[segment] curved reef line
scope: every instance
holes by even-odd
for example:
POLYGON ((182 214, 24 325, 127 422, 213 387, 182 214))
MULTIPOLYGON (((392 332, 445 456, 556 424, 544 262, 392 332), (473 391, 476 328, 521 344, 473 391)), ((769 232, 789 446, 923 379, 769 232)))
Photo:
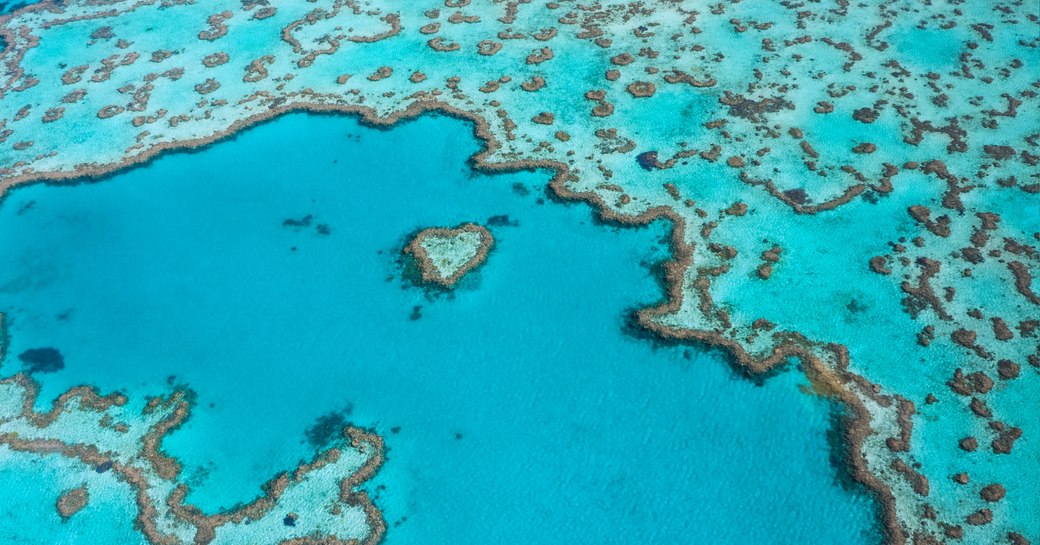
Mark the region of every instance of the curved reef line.
POLYGON ((479 115, 433 99, 417 99, 404 109, 381 117, 370 107, 299 102, 286 104, 233 123, 231 127, 208 136, 190 140, 157 144, 132 157, 110 164, 81 166, 71 172, 31 173, 0 182, 0 203, 8 190, 17 186, 37 182, 67 182, 85 177, 103 177, 119 170, 150 161, 166 151, 191 150, 214 143, 257 124, 291 112, 335 113, 359 116, 362 123, 372 127, 386 129, 403 120, 409 120, 425 113, 440 113, 472 123, 474 135, 484 147, 469 159, 474 170, 493 173, 545 169, 555 171, 548 187, 561 199, 588 203, 603 221, 629 226, 645 225, 662 218, 672 223, 670 240, 673 259, 666 264, 666 300, 661 304, 637 312, 637 322, 649 331, 664 338, 695 342, 724 350, 737 366, 753 374, 763 374, 780 365, 789 358, 796 358, 830 387, 835 397, 852 410, 853 415, 845 419, 846 462, 855 479, 871 491, 879 506, 879 515, 888 543, 894 545, 906 544, 907 537, 896 516, 895 497, 891 488, 871 473, 859 452, 864 438, 872 433, 868 409, 847 386, 851 383, 868 385, 871 392, 878 388, 847 369, 847 349, 837 344, 819 345, 798 334, 786 334, 767 357, 757 358, 735 342, 714 331, 674 328, 661 325, 653 319, 679 309, 684 297, 683 287, 685 271, 693 265, 692 246, 686 242, 686 221, 669 206, 651 208, 637 215, 628 215, 617 212, 596 193, 572 191, 565 186, 572 176, 567 165, 552 160, 523 160, 490 163, 488 159, 500 145, 494 137, 487 121, 479 115), (832 372, 812 350, 821 346, 834 354, 841 367, 832 372))
MULTIPOLYGON (((748 169, 758 162, 750 157, 735 155, 728 159, 734 161, 730 166, 738 169, 740 181, 750 186, 763 188, 764 192, 800 214, 808 214, 835 209, 844 205, 868 191, 873 191, 883 194, 892 190, 891 179, 903 171, 899 168, 886 163, 884 173, 880 175, 877 183, 870 183, 866 176, 851 166, 847 165, 838 170, 847 174, 855 181, 833 195, 825 198, 819 203, 811 204, 780 189, 774 179, 753 177, 748 169)), ((23 15, 44 12, 55 14, 64 13, 65 7, 60 0, 42 0, 0 17, 0 40, 6 44, 0 52, 0 58, 7 70, 6 82, 0 83, 0 99, 4 98, 6 93, 25 90, 40 83, 31 74, 27 75, 22 62, 28 51, 39 45, 39 37, 31 34, 32 29, 25 25, 12 29, 7 24, 23 15), (27 81, 16 87, 16 83, 23 78, 27 81), (19 37, 23 38, 24 43, 19 44, 19 37)), ((307 52, 293 35, 294 30, 312 19, 329 19, 340 13, 344 4, 352 8, 355 14, 360 13, 360 8, 352 2, 342 3, 337 1, 327 13, 318 8, 304 18, 295 20, 281 30, 280 40, 291 46, 291 50, 298 55, 306 53, 297 64, 298 68, 308 68, 320 55, 331 55, 337 52, 343 40, 356 43, 372 43, 400 35, 403 28, 400 13, 387 13, 378 19, 387 25, 388 29, 369 36, 347 36, 329 37, 330 46, 307 52)), ((101 175, 108 169, 120 167, 102 164, 100 165, 78 165, 70 172, 62 170, 53 172, 44 171, 38 172, 26 167, 21 174, 0 182, 0 196, 5 191, 4 183, 17 184, 22 179, 49 179, 55 181, 87 175, 101 175)), ((785 105, 784 101, 775 98, 765 99, 756 102, 739 95, 733 95, 729 90, 718 101, 739 112, 728 114, 730 118, 740 118, 757 119, 758 110, 772 111, 785 105)), ((47 29, 77 21, 112 18, 134 11, 140 8, 157 4, 160 0, 137 0, 127 5, 119 6, 117 2, 111 2, 111 9, 89 13, 48 21, 42 24, 40 28, 47 29)), ((688 83, 695 88, 712 87, 717 83, 715 79, 710 77, 704 82, 700 82, 691 75, 674 68, 663 79, 669 83, 688 83)), ((666 163, 655 163, 653 168, 672 168, 676 159, 700 155, 704 159, 713 163, 718 159, 719 150, 713 148, 697 154, 695 150, 680 150, 672 160, 666 163)), ((914 118, 907 118, 914 123, 916 140, 910 138, 907 142, 917 145, 923 132, 931 132, 956 134, 956 129, 938 128, 914 118)), ((222 22, 227 19, 213 15, 210 19, 218 18, 209 24, 217 24, 212 29, 221 28, 212 38, 199 37, 200 40, 216 39, 227 34, 227 28, 222 22)), ((123 107, 109 104, 98 113, 99 117, 106 118, 124 111, 123 107), (117 108, 118 110, 109 110, 107 114, 101 114, 108 108, 117 108)), ((507 9, 507 17, 500 19, 501 23, 512 22, 516 19, 517 5, 511 2, 507 9)), ((581 27, 586 30, 587 37, 603 35, 602 31, 594 24, 584 23, 581 27)), ((967 191, 958 187, 956 178, 943 179, 950 187, 949 193, 955 196, 959 191, 967 191)), ((856 59, 862 57, 853 51, 847 43, 832 44, 836 49, 848 52, 856 59)), ((263 71, 265 78, 267 74, 260 61, 273 62, 273 57, 269 55, 253 60, 254 64, 260 63, 258 70, 263 71)), ((167 142, 165 146, 171 148, 190 146, 193 140, 181 140, 182 144, 167 142)), ((713 130, 725 125, 717 120, 705 124, 713 130)), ((161 2, 162 7, 170 7, 188 2, 178 0, 167 3, 161 2)), ((887 24, 874 30, 868 42, 879 32, 891 24, 886 15, 887 24)), ((549 40, 557 35, 556 28, 544 37, 534 36, 539 39, 549 40)), ((807 153, 810 158, 817 158, 819 154, 809 145, 807 153)), ((14 148, 20 151, 32 147, 33 141, 20 142, 28 145, 24 148, 14 148)), ((55 118, 45 117, 44 122, 56 121, 61 116, 60 111, 55 118)), ((805 171, 807 179, 817 168, 813 166, 805 171)), ((773 23, 757 26, 758 31, 768 29, 773 23)), ((619 64, 626 65, 634 61, 627 52, 628 60, 619 64)), ((811 41, 800 39, 792 42, 796 44, 811 41)), ((458 91, 454 84, 449 83, 446 87, 458 91)), ((453 7, 463 8, 470 3, 466 2, 453 7)), ((204 144, 208 137, 199 137, 198 141, 204 144)), ((696 21, 697 12, 691 12, 693 16, 690 22, 696 21)), ((738 26, 738 32, 745 32, 747 28, 738 26)), ((764 51, 776 51, 770 45, 764 51)), ((251 6, 243 9, 248 12, 256 6, 251 6)), ((849 70, 853 63, 844 67, 845 72, 849 70)), ((735 25, 738 20, 734 19, 729 22, 735 25)), ((275 8, 271 7, 270 15, 274 13, 275 8)), ((906 113, 901 111, 900 116, 906 117, 906 113)), ((806 137, 799 132, 799 139, 806 137)), ((212 80, 218 87, 220 82, 212 80)), ((226 130, 234 132, 233 127, 226 130)), ((659 71, 654 68, 652 74, 659 71)), ((763 154, 770 148, 764 148, 763 154)), ((87 64, 80 68, 87 69, 87 64)), ((1011 113, 1002 115, 1015 116, 1011 113)), ((601 95, 598 101, 604 100, 601 95)), ((680 9, 681 14, 687 13, 680 9)), ((57 108, 63 111, 65 107, 57 108)), ((141 155, 147 157, 147 153, 141 155)), ((201 88, 196 86, 197 91, 201 88)))
MULTIPOLYGON (((14 451, 39 454, 56 454, 79 461, 99 471, 111 471, 135 490, 137 511, 135 527, 152 545, 182 545, 178 537, 160 530, 156 505, 148 493, 150 485, 147 475, 140 468, 119 462, 113 452, 103 452, 95 445, 84 443, 68 443, 55 439, 23 438, 16 432, 0 432, 0 443, 14 451)), ((292 483, 299 482, 309 473, 338 460, 342 450, 334 447, 319 453, 310 461, 289 472, 280 473, 262 485, 263 494, 246 504, 209 516, 193 505, 185 505, 184 501, 190 490, 187 484, 178 482, 165 501, 167 508, 181 522, 189 524, 195 528, 194 545, 205 545, 216 539, 216 530, 226 524, 238 524, 259 519, 271 513, 281 496, 292 483)), ((373 432, 348 425, 342 433, 352 448, 367 455, 366 462, 339 481, 339 501, 364 510, 369 532, 365 539, 340 539, 335 536, 308 536, 282 540, 277 545, 374 545, 382 540, 387 525, 365 491, 354 489, 372 477, 384 461, 383 439, 373 432)), ((46 413, 36 413, 34 407, 39 395, 39 385, 23 372, 0 381, 0 385, 15 384, 24 390, 20 417, 39 429, 46 429, 76 400, 85 411, 101 412, 128 404, 127 396, 117 393, 101 396, 93 386, 77 386, 60 395, 46 413)), ((190 412, 190 392, 177 390, 168 396, 151 398, 145 406, 145 414, 161 409, 169 410, 168 414, 151 427, 141 442, 139 454, 147 461, 161 478, 172 482, 180 471, 179 463, 161 451, 160 445, 164 437, 184 423, 190 412)), ((12 420, 4 417, 0 424, 12 420)))
POLYGON ((470 271, 480 266, 485 262, 489 252, 494 244, 494 238, 488 229, 478 224, 467 223, 452 228, 436 227, 424 229, 418 233, 408 245, 403 249, 403 253, 412 255, 417 263, 424 282, 434 283, 449 289, 470 271), (476 233, 480 236, 481 242, 477 249, 476 254, 449 276, 445 278, 433 261, 422 242, 429 237, 442 237, 446 238, 455 236, 462 231, 476 233))

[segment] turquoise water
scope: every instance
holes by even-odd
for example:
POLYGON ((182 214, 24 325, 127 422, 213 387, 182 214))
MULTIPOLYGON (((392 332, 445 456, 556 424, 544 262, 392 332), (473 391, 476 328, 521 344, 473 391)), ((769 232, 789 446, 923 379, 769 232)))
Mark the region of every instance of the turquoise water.
MULTIPOLYGON (((870 498, 839 483, 828 438, 833 410, 826 401, 801 393, 802 376, 789 371, 758 385, 733 373, 720 355, 682 346, 659 347, 630 333, 625 321, 631 310, 661 299, 653 268, 667 257, 667 224, 622 229, 596 224, 588 206, 553 204, 543 191, 549 172, 474 175, 465 161, 478 147, 465 123, 442 117, 424 117, 386 132, 364 128, 351 118, 292 115, 261 126, 199 152, 174 154, 100 182, 64 187, 38 185, 16 190, 0 205, 0 311, 6 316, 10 341, 4 376, 20 370, 16 355, 32 348, 57 347, 65 358, 64 370, 39 375, 45 401, 82 382, 138 395, 164 393, 171 384, 186 384, 199 394, 192 420, 165 443, 166 451, 184 461, 193 501, 208 512, 252 499, 265 479, 314 453, 322 435, 306 431, 329 412, 385 436, 388 460, 369 489, 389 524, 386 544, 487 543, 880 543, 870 498), (464 279, 453 294, 426 292, 402 277, 399 251, 416 229, 472 221, 486 224, 492 216, 509 216, 489 223, 497 243, 485 265, 464 279), (312 216, 305 228, 283 225, 283 221, 312 216)), ((28 492, 43 509, 24 519, 3 518, 0 531, 29 543, 51 543, 22 527, 44 517, 53 524, 55 491, 73 486, 62 482, 28 492)), ((0 487, 0 513, 24 504, 12 487, 0 487)), ((119 520, 119 508, 103 502, 96 508, 119 520)), ((126 521, 113 520, 112 532, 125 534, 126 521)), ((5 466, 5 481, 22 469, 5 466)))
POLYGON ((133 529, 134 509, 132 498, 133 491, 130 486, 93 471, 83 471, 82 465, 57 455, 42 457, 13 453, 4 446, 0 451, 0 520, 0 541, 12 545, 75 545, 89 543, 135 544, 146 545, 144 538, 133 529), (63 491, 87 484, 90 496, 89 506, 76 514, 72 522, 63 522, 55 507, 56 500, 63 491))

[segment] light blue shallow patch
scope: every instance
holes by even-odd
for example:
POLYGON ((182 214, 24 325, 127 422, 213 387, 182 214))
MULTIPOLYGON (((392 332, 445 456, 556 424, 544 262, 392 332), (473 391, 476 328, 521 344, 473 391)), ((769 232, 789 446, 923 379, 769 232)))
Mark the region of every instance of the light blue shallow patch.
POLYGON ((83 471, 83 465, 53 454, 44 457, 28 456, 0 446, 0 541, 6 545, 76 545, 86 543, 107 543, 125 545, 147 545, 144 537, 133 530, 133 520, 136 515, 132 487, 91 470, 83 471), (56 508, 56 501, 63 491, 86 485, 90 498, 86 506, 64 523, 56 508))
POLYGON ((798 390, 803 377, 790 371, 758 385, 734 375, 719 355, 688 347, 659 347, 625 333, 625 318, 633 308, 653 303, 662 296, 649 267, 667 258, 664 223, 636 230, 597 225, 586 205, 555 205, 543 194, 548 172, 474 176, 464 160, 478 148, 465 123, 428 116, 389 131, 365 129, 349 118, 291 115, 195 154, 173 154, 100 183, 67 187, 33 186, 15 191, 0 207, 0 310, 8 317, 11 342, 3 374, 18 371, 17 353, 49 345, 65 354, 66 369, 42 377, 44 401, 81 382, 140 395, 164 392, 169 382, 187 384, 199 393, 192 420, 165 443, 196 487, 188 499, 209 511, 251 499, 271 475, 314 453, 304 431, 323 414, 352 407, 347 419, 385 435, 387 463, 369 489, 390 524, 386 544, 567 543, 880 544, 870 498, 840 485, 830 457, 831 406, 798 390), (433 297, 402 280, 397 256, 410 234, 421 228, 504 216, 518 226, 490 225, 497 242, 485 266, 465 277, 453 295, 433 297), (282 225, 311 215, 306 228, 282 225))

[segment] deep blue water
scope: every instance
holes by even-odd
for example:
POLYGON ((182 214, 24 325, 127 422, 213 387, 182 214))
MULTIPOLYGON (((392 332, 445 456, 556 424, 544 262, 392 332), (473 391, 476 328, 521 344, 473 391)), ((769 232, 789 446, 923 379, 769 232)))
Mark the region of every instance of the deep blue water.
MULTIPOLYGON (((467 124, 444 117, 424 117, 386 132, 362 127, 349 117, 298 115, 278 119, 199 152, 173 154, 100 182, 63 187, 38 185, 14 191, 0 207, 0 310, 9 318, 10 356, 0 370, 5 376, 20 370, 14 356, 30 348, 56 347, 66 358, 63 371, 38 375, 47 401, 72 385, 88 383, 138 396, 165 392, 171 383, 190 385, 199 395, 191 422, 168 439, 166 450, 184 461, 194 501, 207 511, 251 499, 269 476, 311 455, 318 446, 306 430, 330 412, 385 435, 388 461, 370 488, 390 525, 386 544, 570 543, 880 544, 870 498, 839 484, 827 439, 833 408, 797 388, 805 379, 792 370, 757 385, 733 373, 720 355, 691 347, 658 347, 625 331, 630 310, 661 299, 652 266, 667 258, 665 223, 638 229, 598 225, 585 204, 554 204, 543 193, 549 172, 474 175, 465 161, 478 148, 467 124), (398 256, 409 234, 424 227, 486 221, 504 215, 490 227, 498 243, 484 266, 463 280, 452 295, 432 295, 403 279, 398 256), (282 225, 311 215, 307 228, 282 225)), ((0 513, 17 508, 0 489, 0 513)), ((0 520, 4 535, 19 534, 0 520)))

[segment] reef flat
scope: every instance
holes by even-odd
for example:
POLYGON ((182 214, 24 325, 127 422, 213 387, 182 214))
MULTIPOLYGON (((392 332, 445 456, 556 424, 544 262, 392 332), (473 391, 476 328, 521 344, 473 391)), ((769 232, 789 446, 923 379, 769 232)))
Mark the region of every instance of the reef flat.
POLYGON ((423 281, 437 284, 447 288, 451 287, 470 271, 484 262, 495 239, 485 227, 474 224, 465 224, 452 228, 429 228, 421 230, 404 249, 405 253, 413 256, 420 270, 423 281))
POLYGON ((276 5, 259 2, 74 2, 35 5, 2 19, 4 80, 0 87, 0 191, 33 181, 101 175, 145 160, 164 150, 199 146, 292 109, 351 112, 378 126, 434 110, 469 119, 488 147, 473 159, 483 169, 553 168, 555 194, 592 203, 605 219, 634 225, 660 219, 671 223, 673 260, 667 268, 668 303, 639 313, 639 324, 663 337, 720 346, 751 373, 767 372, 795 358, 821 391, 847 404, 845 463, 876 493, 890 543, 978 542, 1021 543, 1040 534, 1040 510, 1030 492, 1040 486, 1037 348, 1040 220, 1037 117, 1038 16, 1026 2, 852 4, 838 1, 813 7, 785 2, 619 4, 447 2, 404 5, 338 1, 276 5), (170 18, 199 24, 164 25, 170 18))
MULTIPOLYGON (((39 387, 23 373, 0 381, 0 446, 18 454, 42 456, 58 455, 78 462, 80 473, 109 474, 111 483, 126 483, 135 491, 126 500, 136 505, 135 526, 152 545, 208 544, 254 542, 299 545, 316 542, 339 545, 380 542, 385 527, 378 510, 371 504, 366 493, 354 489, 373 475, 382 462, 383 448, 381 437, 356 428, 346 428, 337 444, 319 453, 314 459, 263 484, 263 495, 233 510, 208 515, 185 501, 189 488, 178 480, 181 464, 160 450, 164 437, 183 423, 190 409, 190 392, 182 391, 133 403, 122 394, 100 396, 91 387, 74 388, 57 399, 49 412, 34 412, 39 387)), ((54 501, 63 520, 75 515, 89 504, 89 490, 83 486, 65 492, 54 501)))

